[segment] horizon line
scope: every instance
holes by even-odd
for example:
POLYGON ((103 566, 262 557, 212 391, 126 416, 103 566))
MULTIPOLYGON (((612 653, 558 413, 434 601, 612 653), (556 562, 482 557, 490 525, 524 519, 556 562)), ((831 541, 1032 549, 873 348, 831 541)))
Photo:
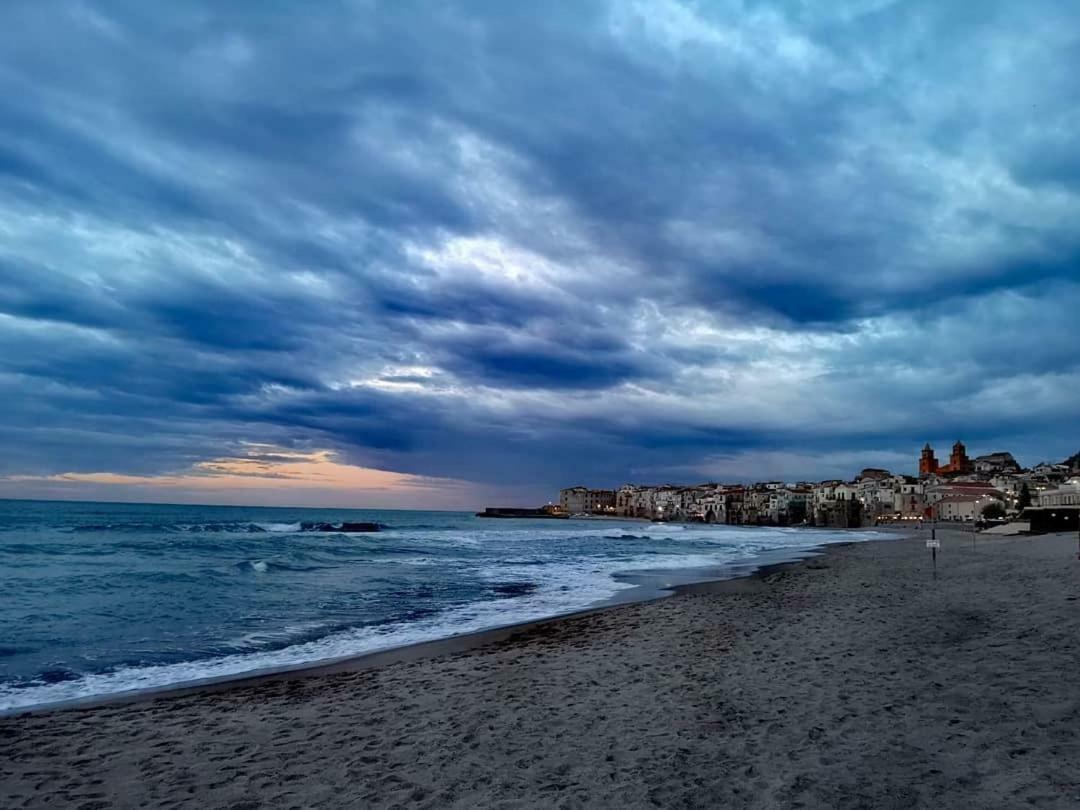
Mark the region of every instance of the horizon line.
POLYGON ((476 509, 439 509, 387 507, 341 506, 309 506, 289 504, 279 505, 267 505, 240 503, 209 503, 119 500, 93 500, 82 498, 21 498, 0 496, 0 502, 51 503, 67 503, 164 506, 219 508, 291 509, 351 510, 356 511, 406 511, 466 513, 475 513, 476 509))

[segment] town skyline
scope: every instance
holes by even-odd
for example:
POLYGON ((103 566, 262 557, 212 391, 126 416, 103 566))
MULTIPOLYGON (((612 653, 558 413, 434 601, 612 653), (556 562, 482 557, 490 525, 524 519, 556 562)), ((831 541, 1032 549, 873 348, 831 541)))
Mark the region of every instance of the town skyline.
MULTIPOLYGON (((537 497, 529 493, 515 494, 511 500, 506 499, 502 490, 493 489, 473 500, 432 506, 425 493, 413 496, 413 500, 389 503, 359 502, 351 498, 348 490, 332 491, 328 497, 318 500, 282 501, 283 493, 278 488, 257 492, 255 498, 245 499, 228 490, 216 493, 208 488, 217 484, 217 477, 208 476, 201 483, 203 488, 192 492, 179 491, 180 497, 168 500, 169 494, 176 494, 178 490, 156 486, 143 497, 127 498, 115 497, 109 485, 96 493, 101 497, 87 497, 83 491, 41 497, 0 495, 0 500, 28 500, 100 503, 208 506, 262 507, 292 509, 312 508, 339 509, 372 509, 434 511, 471 511, 493 503, 523 507, 551 501, 550 496, 537 497), (225 497, 206 497, 215 494, 225 497)), ((723 480, 689 479, 684 480, 670 479, 661 483, 657 482, 633 481, 644 486, 691 487, 708 483, 721 483, 735 485, 749 485, 770 483, 811 484, 826 481, 854 481, 859 476, 857 472, 847 476, 818 477, 814 476, 747 478, 727 478, 723 480)), ((886 468, 858 467, 859 472, 869 469, 883 469, 896 474, 918 477, 918 456, 913 464, 914 474, 886 468)), ((1032 469, 1040 464, 1058 464, 1044 459, 1029 466, 1020 465, 1022 469, 1032 469)), ((980 456, 988 456, 1010 452, 998 450, 980 456)), ((1080 452, 1065 458, 1064 462, 1080 457, 1080 452)), ((610 485, 612 489, 628 482, 624 480, 610 485)))
POLYGON ((1080 452, 1059 463, 1044 462, 1024 469, 1007 450, 970 457, 962 440, 952 444, 947 464, 939 462, 929 441, 919 454, 917 477, 880 468, 864 468, 851 479, 808 481, 706 482, 694 484, 624 484, 615 489, 598 489, 577 485, 560 490, 558 504, 550 503, 543 511, 554 516, 606 516, 667 521, 751 525, 794 526, 805 525, 845 529, 924 519, 971 522, 1011 517, 1017 519, 1046 507, 1039 519, 1042 523, 1061 521, 1061 528, 1071 528, 1075 521, 1074 509, 1080 506, 1080 452), (1060 508, 1069 507, 1069 517, 1060 508))

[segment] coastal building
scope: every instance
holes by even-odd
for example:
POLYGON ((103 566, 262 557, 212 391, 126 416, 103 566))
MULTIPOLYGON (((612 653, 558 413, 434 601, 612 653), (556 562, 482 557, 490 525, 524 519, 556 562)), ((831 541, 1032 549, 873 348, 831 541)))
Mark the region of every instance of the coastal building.
POLYGON ((652 517, 661 520, 670 520, 677 519, 678 508, 681 502, 678 488, 668 485, 655 488, 653 499, 654 504, 652 517))
POLYGON ((724 488, 723 492, 726 510, 726 518, 725 523, 735 525, 745 523, 745 501, 747 492, 745 487, 739 485, 724 488))
POLYGON ((868 468, 861 472, 856 481, 856 496, 862 505, 863 509, 863 518, 866 523, 872 524, 885 517, 892 517, 895 513, 895 492, 897 484, 894 476, 886 470, 868 468))
POLYGON ((1033 508, 1080 508, 1080 475, 1070 480, 1074 466, 1080 473, 1080 453, 1061 464, 1044 463, 1031 470, 1022 469, 1010 452, 998 451, 970 459, 962 441, 953 444, 947 465, 939 463, 929 442, 921 450, 918 477, 893 474, 882 468, 863 468, 853 481, 834 480, 795 484, 773 481, 745 484, 703 483, 689 486, 624 484, 616 490, 591 489, 582 485, 561 490, 558 511, 563 514, 606 514, 648 519, 740 525, 796 525, 804 523, 835 527, 869 525, 886 520, 936 516, 946 520, 962 520, 981 516, 981 510, 996 500, 1014 515, 1028 500, 1021 494, 1026 487, 1033 508))
POLYGON ((704 494, 697 503, 700 513, 700 520, 705 523, 713 523, 724 524, 729 522, 727 506, 728 496, 718 488, 711 492, 704 494))
POLYGON ((741 524, 758 525, 764 522, 768 507, 769 493, 765 490, 753 485, 744 492, 741 524))
POLYGON ((632 516, 646 518, 652 518, 655 514, 655 499, 656 487, 640 487, 635 494, 633 502, 633 509, 632 516))
POLYGON ((858 485, 836 480, 823 482, 814 488, 811 501, 813 506, 812 517, 814 525, 832 528, 848 528, 862 526, 863 506, 858 497, 858 485))
POLYGON ((814 487, 812 501, 815 509, 832 502, 851 499, 855 498, 857 491, 856 486, 840 480, 827 480, 814 487))
POLYGON ((952 481, 947 483, 925 488, 925 497, 927 506, 933 508, 938 503, 947 498, 958 497, 973 497, 977 498, 985 496, 991 497, 1005 503, 1005 495, 999 490, 983 482, 974 482, 952 481))
POLYGON ((614 514, 616 510, 616 494, 613 490, 592 489, 582 486, 576 486, 560 490, 560 499, 559 504, 562 511, 571 514, 614 514))
POLYGON ((803 523, 807 520, 812 493, 809 489, 787 486, 770 491, 767 506, 767 515, 770 522, 776 525, 795 525, 803 523))
POLYGON ((703 484, 703 485, 683 487, 676 489, 674 503, 674 519, 685 521, 696 522, 704 520, 702 501, 713 485, 703 484))
POLYGON ((626 484, 616 491, 615 513, 620 516, 642 518, 649 518, 653 516, 654 502, 654 487, 640 485, 626 484))
POLYGON ((1043 507, 1080 506, 1080 480, 1071 480, 1061 484, 1056 488, 1044 490, 1037 494, 1037 505, 1043 507))
POLYGON ((817 508, 814 522, 816 526, 831 528, 856 528, 862 526, 863 516, 862 503, 856 498, 851 498, 827 502, 817 508))
POLYGON ((1000 472, 990 476, 987 479, 987 483, 1002 492, 1008 494, 1017 494, 1025 482, 1030 483, 1028 476, 1017 473, 1000 472))
POLYGON ((575 486, 560 490, 560 497, 559 501, 562 511, 571 514, 580 514, 585 512, 585 499, 588 489, 583 486, 575 486))
POLYGON ((613 514, 615 509, 615 492, 612 490, 590 490, 586 497, 586 512, 593 514, 613 514))
POLYGON ((935 502, 933 506, 933 515, 937 520, 946 521, 962 521, 969 522, 981 518, 985 509, 995 503, 1002 504, 1002 499, 993 495, 984 493, 965 493, 948 495, 935 502))
POLYGON ((897 476, 894 485, 894 511, 902 517, 907 518, 924 515, 926 503, 923 484, 916 478, 905 476, 897 476))

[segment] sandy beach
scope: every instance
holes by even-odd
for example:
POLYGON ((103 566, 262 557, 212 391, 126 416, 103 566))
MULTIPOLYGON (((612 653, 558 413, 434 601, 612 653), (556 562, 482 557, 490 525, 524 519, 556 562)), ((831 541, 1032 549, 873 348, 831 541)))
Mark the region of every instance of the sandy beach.
POLYGON ((467 649, 404 662, 278 679, 151 700, 0 719, 0 807, 26 807, 697 807, 972 808, 1077 807, 1080 801, 1080 573, 1075 535, 992 539, 944 531, 935 581, 924 537, 832 547, 820 557, 744 580, 694 587, 675 597, 549 622, 467 649))

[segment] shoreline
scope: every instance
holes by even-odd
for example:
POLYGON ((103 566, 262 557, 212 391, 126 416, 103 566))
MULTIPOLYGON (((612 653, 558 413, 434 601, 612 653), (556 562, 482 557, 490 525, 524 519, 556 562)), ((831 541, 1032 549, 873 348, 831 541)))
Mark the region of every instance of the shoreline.
POLYGON ((826 553, 831 548, 866 542, 884 542, 906 538, 896 530, 890 531, 879 528, 830 530, 837 532, 874 532, 893 537, 870 540, 837 540, 797 549, 771 549, 743 560, 706 568, 661 569, 613 573, 613 579, 633 585, 599 602, 573 611, 402 645, 288 666, 261 668, 235 674, 198 679, 166 685, 74 698, 22 707, 0 708, 0 720, 15 717, 131 704, 209 692, 217 692, 274 682, 370 669, 465 652, 503 641, 548 625, 630 606, 668 599, 684 594, 705 592, 712 587, 763 577, 826 553))
POLYGON ((1080 682, 1073 676, 1080 651, 1080 575, 1075 534, 971 540, 970 533, 940 529, 936 577, 922 537, 894 536, 895 542, 840 542, 801 562, 780 564, 739 579, 688 585, 675 596, 510 628, 481 646, 375 667, 337 669, 127 703, 0 718, 0 805, 11 808, 145 806, 256 808, 264 806, 401 808, 547 807, 848 807, 1075 807, 1080 800, 1080 682))

